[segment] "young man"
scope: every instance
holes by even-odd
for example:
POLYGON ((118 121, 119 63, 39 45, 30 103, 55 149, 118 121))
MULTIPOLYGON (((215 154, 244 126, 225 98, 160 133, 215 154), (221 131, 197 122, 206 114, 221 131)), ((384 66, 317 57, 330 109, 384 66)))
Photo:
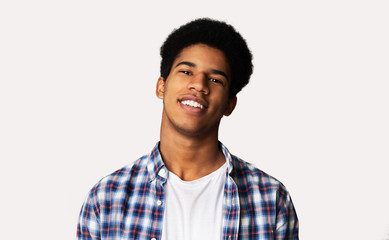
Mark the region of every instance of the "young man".
POLYGON ((223 22, 207 19, 198 19, 187 24, 172 32, 161 48, 161 75, 157 81, 156 92, 157 97, 163 100, 163 107, 160 140, 150 154, 102 179, 91 191, 81 210, 77 234, 79 239, 130 239, 165 240, 210 239, 298 239, 298 220, 289 194, 280 182, 230 153, 224 145, 218 141, 218 131, 221 118, 232 114, 237 102, 236 94, 248 83, 252 70, 252 57, 244 39, 232 27, 223 22))

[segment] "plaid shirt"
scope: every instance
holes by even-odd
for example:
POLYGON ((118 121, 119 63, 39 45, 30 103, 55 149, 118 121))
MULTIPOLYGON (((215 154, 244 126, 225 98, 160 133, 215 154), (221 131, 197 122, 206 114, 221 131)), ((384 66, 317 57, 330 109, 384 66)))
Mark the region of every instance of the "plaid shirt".
MULTIPOLYGON (((78 239, 123 239, 160 240, 162 231, 164 208, 164 189, 163 185, 166 181, 168 172, 162 160, 158 143, 150 154, 142 157, 133 163, 119 170, 104 178, 92 188, 83 206, 80 214, 77 232, 78 239)), ((298 220, 289 194, 280 182, 249 164, 230 154, 226 147, 220 143, 221 148, 226 158, 228 176, 225 184, 223 210, 223 240, 242 239, 268 240, 273 239, 298 239, 298 220)))

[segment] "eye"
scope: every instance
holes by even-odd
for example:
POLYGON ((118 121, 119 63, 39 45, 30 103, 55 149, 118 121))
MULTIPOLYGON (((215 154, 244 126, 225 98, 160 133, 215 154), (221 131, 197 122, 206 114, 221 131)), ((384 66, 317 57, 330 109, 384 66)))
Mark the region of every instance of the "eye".
POLYGON ((210 81, 213 82, 214 82, 223 86, 224 86, 224 83, 221 81, 217 79, 213 78, 211 78, 210 81))
POLYGON ((183 71, 178 71, 180 72, 187 75, 192 75, 192 73, 188 71, 182 70, 183 71))

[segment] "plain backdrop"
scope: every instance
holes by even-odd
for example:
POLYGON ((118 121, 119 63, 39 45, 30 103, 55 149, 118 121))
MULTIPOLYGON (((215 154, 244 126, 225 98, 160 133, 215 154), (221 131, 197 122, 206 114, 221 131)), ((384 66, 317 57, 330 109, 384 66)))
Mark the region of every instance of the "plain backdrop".
POLYGON ((74 239, 79 211, 87 193, 99 179, 150 152, 159 139, 159 133, 162 103, 155 95, 156 80, 159 76, 159 47, 172 30, 189 21, 199 17, 209 17, 225 21, 233 25, 246 39, 254 57, 254 71, 249 84, 238 96, 238 106, 230 117, 221 119, 220 139, 233 153, 282 181, 292 196, 300 222, 300 239, 317 240, 340 239, 389 240, 389 123, 389 1, 227 1, 100 1, 96 0, 38 1, 9 1, 0 2, 0 158, 1 162, 0 239, 74 239))

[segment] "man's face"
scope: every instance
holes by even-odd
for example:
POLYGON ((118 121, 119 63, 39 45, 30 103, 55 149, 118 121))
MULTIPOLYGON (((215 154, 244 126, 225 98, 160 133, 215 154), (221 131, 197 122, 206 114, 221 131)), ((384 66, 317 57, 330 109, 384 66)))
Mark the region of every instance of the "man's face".
POLYGON ((230 115, 236 104, 236 97, 229 98, 229 92, 231 77, 230 67, 222 51, 204 44, 197 44, 184 48, 173 63, 169 76, 165 81, 161 76, 158 80, 156 93, 158 97, 164 100, 163 119, 163 127, 169 127, 183 134, 190 136, 195 136, 217 133, 220 120, 223 115, 230 115))

